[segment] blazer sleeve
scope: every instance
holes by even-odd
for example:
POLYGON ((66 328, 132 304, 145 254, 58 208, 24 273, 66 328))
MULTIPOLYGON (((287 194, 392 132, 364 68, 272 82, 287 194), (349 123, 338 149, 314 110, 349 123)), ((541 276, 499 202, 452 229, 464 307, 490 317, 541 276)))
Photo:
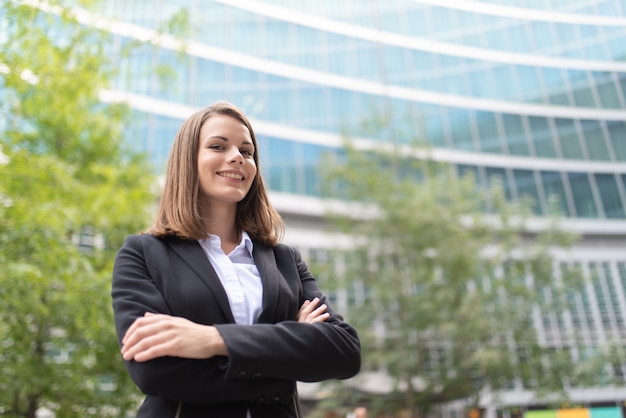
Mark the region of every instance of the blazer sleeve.
POLYGON ((356 330, 344 321, 342 317, 333 310, 326 297, 320 290, 315 279, 312 275, 296 249, 284 246, 276 250, 277 262, 282 273, 288 281, 297 280, 302 290, 303 300, 311 300, 317 296, 323 304, 327 304, 330 315, 326 322, 311 324, 289 320, 271 324, 238 325, 228 324, 220 324, 216 325, 226 343, 228 351, 228 368, 226 374, 226 379, 243 378, 268 378, 288 379, 311 382, 332 379, 344 379, 352 377, 358 373, 361 364, 360 341, 356 330))
MULTIPOLYGON (((198 405, 236 401, 252 402, 262 399, 286 400, 293 395, 295 383, 286 380, 274 379, 225 379, 224 356, 205 360, 186 359, 170 357, 162 357, 145 362, 124 361, 132 379, 144 394, 158 396, 198 405)), ((171 314, 168 304, 155 278, 161 274, 161 269, 157 270, 146 261, 146 254, 149 240, 156 238, 145 236, 132 236, 127 239, 117 255, 114 266, 112 281, 112 301, 116 328, 120 347, 123 336, 134 320, 148 312, 171 314)))

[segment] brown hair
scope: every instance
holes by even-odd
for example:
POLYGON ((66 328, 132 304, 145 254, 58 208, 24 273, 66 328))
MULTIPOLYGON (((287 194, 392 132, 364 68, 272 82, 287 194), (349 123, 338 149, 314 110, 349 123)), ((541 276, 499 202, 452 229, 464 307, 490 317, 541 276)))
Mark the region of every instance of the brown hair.
POLYGON ((257 140, 249 120, 241 110, 227 102, 217 102, 193 114, 182 124, 177 133, 169 157, 164 186, 154 223, 146 232, 158 236, 176 236, 187 239, 205 239, 208 232, 200 214, 201 197, 197 161, 200 139, 200 130, 205 121, 213 115, 223 115, 235 118, 248 128, 255 150, 253 157, 257 167, 257 172, 249 191, 243 200, 238 202, 235 225, 238 232, 246 231, 253 240, 272 246, 276 245, 282 236, 284 229, 284 224, 281 217, 271 204, 264 183, 259 164, 257 140))

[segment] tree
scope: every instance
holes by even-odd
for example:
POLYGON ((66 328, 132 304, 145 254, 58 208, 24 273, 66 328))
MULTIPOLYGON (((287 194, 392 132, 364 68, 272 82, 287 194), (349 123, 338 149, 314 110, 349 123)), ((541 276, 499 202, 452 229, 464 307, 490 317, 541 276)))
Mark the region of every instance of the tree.
POLYGON ((58 417, 120 416, 136 405, 138 394, 123 367, 114 331, 110 298, 110 274, 115 253, 126 235, 144 227, 154 198, 154 176, 144 157, 126 149, 122 140, 122 129, 129 120, 126 105, 102 103, 97 96, 115 73, 104 52, 107 35, 77 22, 72 11, 54 2, 47 2, 53 12, 7 0, 1 2, 0 75, 0 141, 0 363, 0 414, 4 417, 34 417, 38 409, 49 408, 58 417))
POLYGON ((374 149, 359 149, 349 140, 339 156, 326 161, 324 167, 329 196, 353 202, 330 215, 340 231, 353 237, 353 248, 345 251, 343 278, 336 286, 351 289, 365 289, 366 298, 349 312, 349 318, 359 330, 363 341, 364 371, 384 371, 393 381, 389 396, 383 397, 385 408, 408 411, 413 416, 426 413, 439 403, 461 399, 475 405, 485 389, 493 393, 515 387, 535 390, 539 398, 557 400, 566 398, 564 389, 569 382, 591 381, 597 375, 575 361, 571 353, 579 343, 576 335, 571 335, 571 347, 555 347, 537 340, 536 326, 543 316, 562 312, 568 304, 567 298, 581 289, 583 279, 576 266, 556 261, 553 250, 566 251, 578 238, 558 228, 558 214, 546 220, 539 230, 529 229, 530 201, 509 202, 501 186, 482 191, 471 176, 459 177, 452 166, 433 161, 427 152, 417 152, 418 147, 381 144, 374 149))

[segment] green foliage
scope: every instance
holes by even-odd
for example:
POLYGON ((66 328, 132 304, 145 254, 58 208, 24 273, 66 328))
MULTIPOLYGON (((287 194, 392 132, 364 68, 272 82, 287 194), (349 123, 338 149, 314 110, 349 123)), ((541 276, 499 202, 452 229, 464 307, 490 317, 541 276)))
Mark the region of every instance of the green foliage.
POLYGON ((136 407, 138 394, 124 369, 115 337, 110 300, 110 274, 115 253, 126 235, 145 227, 154 197, 152 191, 155 179, 144 158, 123 148, 122 129, 128 114, 126 107, 120 104, 106 105, 99 101, 98 94, 114 73, 104 52, 107 35, 77 23, 70 10, 60 8, 56 14, 10 1, 1 1, 0 86, 0 142, 0 360, 3 370, 0 376, 0 415, 8 417, 34 417, 35 411, 43 407, 53 410, 57 417, 92 417, 119 416, 136 407))
POLYGON ((329 196, 350 200, 355 203, 342 212, 333 212, 331 216, 342 232, 352 235, 355 249, 348 251, 345 275, 348 287, 364 287, 370 296, 348 315, 359 330, 363 341, 364 371, 386 370, 396 383, 386 402, 400 409, 425 412, 436 403, 476 397, 483 388, 509 389, 515 380, 523 380, 527 388, 548 393, 561 393, 564 381, 578 372, 570 356, 541 344, 536 337, 534 314, 552 312, 563 304, 567 293, 580 288, 583 279, 576 269, 560 269, 551 252, 555 248, 566 248, 578 238, 558 229, 558 218, 549 221, 539 233, 529 232, 527 224, 531 211, 528 202, 511 203, 497 184, 489 190, 480 190, 472 177, 459 178, 452 167, 426 158, 414 158, 415 148, 378 146, 376 150, 358 150, 348 141, 340 158, 326 160, 324 168, 329 196))

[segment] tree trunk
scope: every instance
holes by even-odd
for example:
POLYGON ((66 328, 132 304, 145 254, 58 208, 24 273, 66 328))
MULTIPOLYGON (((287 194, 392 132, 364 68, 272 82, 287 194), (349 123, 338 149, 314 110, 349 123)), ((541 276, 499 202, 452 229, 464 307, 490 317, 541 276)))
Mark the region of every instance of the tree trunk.
POLYGON ((30 395, 28 401, 28 408, 25 414, 25 418, 36 418, 36 414, 38 409, 38 395, 30 395))
POLYGON ((405 397, 405 406, 410 418, 417 418, 415 412, 415 400, 414 391, 412 383, 412 377, 409 373, 405 377, 406 386, 405 397))

